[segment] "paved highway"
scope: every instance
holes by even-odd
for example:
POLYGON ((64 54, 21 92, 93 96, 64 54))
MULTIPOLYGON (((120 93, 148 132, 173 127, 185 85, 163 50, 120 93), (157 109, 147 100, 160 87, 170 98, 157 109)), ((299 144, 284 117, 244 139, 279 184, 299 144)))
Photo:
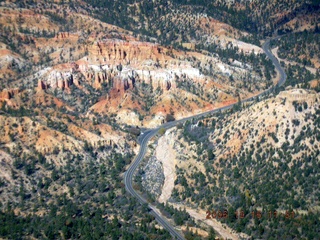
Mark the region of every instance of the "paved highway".
MULTIPOLYGON (((172 236, 176 239, 184 239, 184 237, 170 224, 159 214, 152 209, 156 209, 147 202, 145 198, 140 195, 133 189, 132 182, 133 177, 134 173, 143 159, 146 151, 148 142, 150 138, 157 134, 160 128, 168 129, 173 127, 177 125, 178 123, 182 123, 188 120, 195 118, 199 118, 222 111, 228 109, 232 108, 236 103, 220 108, 216 109, 203 113, 192 116, 182 119, 171 122, 166 123, 154 129, 150 129, 146 131, 139 137, 140 149, 138 154, 124 175, 124 179, 126 190, 133 196, 139 200, 140 204, 147 203, 150 210, 150 214, 154 216, 157 221, 166 229, 169 231, 172 236)), ((280 65, 277 59, 274 57, 269 48, 270 46, 270 40, 266 40, 262 47, 265 53, 272 61, 275 67, 280 75, 280 79, 277 86, 283 85, 286 79, 286 75, 284 71, 280 65)), ((271 88, 253 97, 243 100, 243 102, 251 101, 255 98, 268 93, 273 89, 271 88)), ((278 39, 278 37, 272 39, 278 39)))

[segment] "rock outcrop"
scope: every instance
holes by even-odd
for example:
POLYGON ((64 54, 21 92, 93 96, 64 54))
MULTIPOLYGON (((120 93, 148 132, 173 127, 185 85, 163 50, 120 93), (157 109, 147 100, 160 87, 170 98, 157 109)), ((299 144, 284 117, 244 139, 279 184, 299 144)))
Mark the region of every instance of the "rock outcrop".
POLYGON ((115 64, 132 62, 133 61, 134 63, 143 61, 149 59, 156 61, 158 57, 159 57, 167 51, 166 49, 156 44, 145 42, 129 42, 121 40, 116 40, 108 39, 103 41, 97 42, 92 45, 88 47, 89 56, 94 59, 97 57, 104 62, 107 62, 115 64))
POLYGON ((101 64, 97 65, 89 64, 89 62, 81 60, 78 65, 77 63, 60 65, 51 70, 38 81, 38 89, 42 90, 50 88, 54 89, 58 88, 62 90, 69 89, 72 84, 80 88, 82 80, 96 89, 102 88, 104 83, 122 92, 123 92, 129 89, 133 89, 137 83, 145 83, 151 85, 155 89, 159 88, 164 91, 168 91, 176 88, 176 84, 175 82, 176 76, 186 74, 182 71, 179 72, 175 70, 162 69, 152 69, 148 70, 143 66, 132 67, 131 65, 127 65, 123 68, 121 64, 115 65, 107 64, 103 65, 101 64))
POLYGON ((306 102, 313 105, 317 100, 318 98, 318 96, 316 92, 311 90, 299 89, 291 89, 293 90, 283 91, 278 94, 277 99, 285 99, 291 102, 293 102, 295 101, 300 103, 305 102, 306 102))
POLYGON ((37 86, 37 90, 43 90, 47 89, 47 85, 44 83, 45 82, 39 79, 38 82, 37 86))
POLYGON ((164 179, 163 168, 161 162, 157 160, 156 156, 152 156, 148 162, 144 169, 145 173, 142 176, 143 181, 142 182, 144 189, 151 194, 157 197, 161 194, 162 188, 164 183, 164 179))
POLYGON ((46 74, 39 80, 38 81, 37 89, 40 90, 44 90, 50 88, 54 89, 57 88, 64 90, 66 89, 69 90, 70 86, 74 84, 79 87, 81 85, 80 80, 82 76, 79 76, 79 72, 78 67, 76 64, 64 64, 66 65, 61 65, 51 70, 46 74))
POLYGON ((5 89, 0 92, 0 100, 9 100, 19 93, 21 91, 17 88, 13 89, 5 89))

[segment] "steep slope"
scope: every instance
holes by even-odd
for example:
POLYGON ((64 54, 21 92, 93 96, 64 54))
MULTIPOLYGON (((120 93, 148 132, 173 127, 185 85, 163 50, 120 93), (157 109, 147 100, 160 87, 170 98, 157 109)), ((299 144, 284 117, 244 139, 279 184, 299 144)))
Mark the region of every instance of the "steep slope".
MULTIPOLYGON (((284 2, 246 1, 147 1, 53 0, 47 1, 27 0, 23 1, 0 1, 0 216, 0 237, 12 239, 30 238, 139 239, 168 239, 170 235, 157 224, 145 205, 141 206, 125 193, 122 176, 137 149, 137 137, 142 127, 155 127, 162 123, 229 104, 256 94, 271 86, 277 80, 273 65, 261 51, 259 39, 277 32, 308 30, 317 32, 316 24, 319 18, 319 8, 312 2, 288 0, 284 2)), ((260 209, 262 204, 267 203, 280 212, 288 206, 303 212, 303 207, 318 204, 318 192, 314 190, 317 174, 309 167, 318 164, 312 159, 318 155, 318 137, 305 137, 313 132, 318 135, 317 129, 309 126, 318 124, 318 103, 314 100, 306 104, 292 101, 291 105, 278 99, 271 103, 275 109, 282 104, 283 110, 296 116, 288 122, 281 122, 279 136, 274 134, 276 119, 262 121, 261 114, 267 119, 263 107, 256 108, 256 128, 270 123, 265 139, 262 132, 235 131, 240 122, 229 125, 227 117, 221 119, 224 125, 212 133, 202 125, 209 126, 212 119, 191 125, 181 126, 160 140, 154 158, 145 169, 147 173, 157 170, 154 175, 144 175, 146 189, 151 189, 162 202, 174 199, 189 202, 193 206, 214 208, 225 202, 240 208, 246 200, 247 207, 260 209), (277 188, 275 192, 280 193, 279 203, 275 203, 274 192, 268 190, 271 200, 263 195, 257 183, 269 177, 264 171, 259 172, 259 160, 268 155, 274 157, 261 169, 274 168, 275 182, 287 189, 277 188), (235 165, 237 153, 249 161, 253 157, 252 169, 262 175, 245 178, 248 183, 238 180, 248 169, 242 165, 235 165), (255 145, 274 144, 271 139, 278 143, 266 152, 255 145), (229 170, 223 167, 224 153, 231 157, 229 170), (303 177, 291 176, 285 163, 303 177), (188 144, 195 135, 204 143, 188 144), (166 157, 169 152, 174 156, 169 166, 166 157), (177 134, 184 141, 183 145, 177 146, 177 134), (235 134, 222 145, 222 137, 226 139, 229 133, 235 134), (184 137, 179 135, 183 128, 189 128, 184 137), (288 150, 292 152, 292 159, 283 153, 288 150), (239 188, 231 180, 235 175, 239 188), (288 189, 294 185, 297 189, 291 193, 288 189), (285 182, 282 176, 289 177, 290 182, 285 182), (220 174, 219 179, 208 172, 220 174), (306 177, 310 178, 311 184, 307 186, 306 177), (158 177, 164 166, 164 176, 158 177), (207 154, 213 166, 206 161, 207 154), (307 159, 308 165, 299 158, 307 159), (201 189, 207 184, 208 190, 201 189), (297 143, 300 138, 302 147, 297 143)), ((187 230, 199 231, 203 237, 214 237, 214 231, 208 234, 200 229, 190 218, 185 209, 180 211, 169 206, 163 206, 169 217, 182 228, 188 238, 195 235, 187 230)), ((312 49, 317 49, 312 40, 303 35, 302 42, 308 46, 308 51, 286 52, 287 39, 280 46, 279 55, 290 58, 298 58, 304 63, 318 65, 318 57, 309 55, 312 49)), ((239 223, 232 218, 227 224, 250 235, 260 233, 261 237, 279 236, 263 224, 257 223, 252 227, 247 219, 239 223)), ((289 66, 290 83, 307 83, 311 76, 289 66)), ((303 214, 294 222, 303 226, 298 232, 303 236, 312 238, 312 231, 307 235, 303 214)), ((279 97, 290 99, 291 94, 314 99, 319 98, 311 93, 290 92, 279 97)), ((228 227, 223 236, 237 236, 228 227)), ((242 112, 242 121, 246 121, 251 112, 242 112)), ((281 220, 286 233, 289 227, 281 220)), ((215 223, 214 227, 223 228, 221 224, 215 223)), ((189 212, 197 215, 193 209, 188 208, 189 212)), ((309 214, 310 222, 315 218, 309 214)))
MULTIPOLYGON (((204 36, 204 32, 208 33, 208 42, 202 49, 212 50, 216 48, 217 55, 204 50, 195 53, 195 46, 200 46, 201 42, 189 43, 191 39, 183 44, 186 48, 182 50, 162 46, 153 39, 142 36, 136 37, 134 33, 100 21, 91 17, 91 7, 83 3, 76 8, 59 4, 37 2, 27 5, 21 4, 26 8, 9 8, 13 3, 5 3, 1 9, 1 64, 0 73, 2 90, 17 88, 21 91, 27 89, 30 96, 35 94, 34 88, 55 96, 71 107, 69 111, 109 116, 121 125, 156 126, 165 121, 167 115, 179 118, 227 104, 245 98, 271 86, 275 73, 271 63, 266 58, 259 47, 241 42, 233 39, 234 35, 224 33, 237 31, 230 26, 209 18, 209 25, 204 23, 206 17, 199 18, 200 35, 204 36)), ((183 9, 181 15, 187 16, 183 9)))
POLYGON ((241 0, 234 0, 230 1, 220 0, 213 1, 209 0, 202 0, 198 1, 188 0, 177 0, 169 1, 165 0, 155 1, 148 1, 144 0, 134 1, 129 0, 123 1, 112 1, 88 0, 87 3, 95 7, 94 14, 99 17, 104 21, 129 29, 135 30, 159 38, 164 42, 170 43, 182 41, 197 40, 202 36, 206 39, 205 31, 212 20, 218 21, 229 24, 229 30, 221 35, 232 35, 234 38, 243 37, 248 40, 256 42, 258 36, 263 38, 270 36, 276 32, 280 33, 297 29, 303 30, 313 28, 319 21, 319 1, 315 0, 309 1, 305 0, 301 1, 287 0, 283 1, 275 0, 270 1, 256 0, 251 1, 241 0), (203 19, 207 26, 198 23, 198 19, 203 19))
MULTIPOLYGON (((158 140, 154 156, 157 161, 161 161, 164 174, 164 183, 162 192, 153 192, 162 201, 171 203, 177 207, 186 204, 190 206, 189 212, 200 220, 204 221, 206 217, 205 211, 228 211, 228 217, 214 215, 214 218, 230 226, 235 230, 256 237, 264 238, 285 236, 290 237, 305 237, 313 239, 317 234, 316 225, 319 204, 317 182, 319 178, 319 132, 319 94, 312 91, 300 89, 293 89, 281 93, 276 97, 248 106, 237 112, 222 114, 216 117, 191 122, 170 131, 158 140), (297 231, 292 231, 293 224, 302 227, 297 231), (167 146, 168 142, 172 143, 169 150, 167 146)), ((144 179, 150 183, 144 186, 152 185, 152 180, 144 179)))
POLYGON ((30 97, 27 91, 18 92, 8 91, 10 99, 4 98, 0 112, 0 194, 1 220, 0 233, 2 237, 13 239, 29 237, 38 239, 47 238, 94 238, 109 237, 118 238, 123 237, 131 239, 135 236, 146 238, 158 237, 162 239, 168 239, 169 235, 166 231, 159 229, 153 218, 149 216, 144 208, 125 195, 122 179, 122 174, 126 167, 131 161, 136 143, 132 136, 115 127, 107 117, 100 118, 89 114, 85 116, 74 114, 72 108, 50 94, 41 91, 30 97))

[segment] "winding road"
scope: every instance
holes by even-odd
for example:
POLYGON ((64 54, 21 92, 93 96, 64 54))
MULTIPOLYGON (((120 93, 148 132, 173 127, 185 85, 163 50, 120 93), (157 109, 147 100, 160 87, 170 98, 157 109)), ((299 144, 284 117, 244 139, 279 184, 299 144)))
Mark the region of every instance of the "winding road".
MULTIPOLYGON (((146 152, 147 146, 149 139, 156 135, 160 128, 168 129, 173 127, 177 125, 178 123, 182 123, 188 120, 200 118, 208 115, 217 113, 217 112, 232 108, 236 103, 230 105, 199 114, 178 120, 166 123, 156 128, 147 130, 141 135, 139 139, 140 145, 140 150, 138 154, 124 175, 124 179, 126 190, 133 196, 142 204, 148 204, 149 209, 150 209, 149 213, 154 216, 158 223, 160 223, 163 227, 169 231, 172 236, 176 239, 184 239, 184 237, 169 223, 161 216, 161 214, 155 211, 155 207, 148 203, 146 199, 136 192, 133 187, 132 182, 133 177, 134 173, 143 159, 146 152)), ((280 75, 280 78, 277 84, 279 86, 283 85, 286 80, 286 76, 285 72, 280 65, 278 61, 271 52, 270 47, 270 39, 265 41, 262 47, 265 53, 273 63, 280 75)), ((268 93, 272 90, 273 86, 267 90, 257 95, 244 100, 241 102, 246 102, 254 100, 255 98, 268 93)), ((281 37, 272 38, 272 39, 277 39, 281 37)))

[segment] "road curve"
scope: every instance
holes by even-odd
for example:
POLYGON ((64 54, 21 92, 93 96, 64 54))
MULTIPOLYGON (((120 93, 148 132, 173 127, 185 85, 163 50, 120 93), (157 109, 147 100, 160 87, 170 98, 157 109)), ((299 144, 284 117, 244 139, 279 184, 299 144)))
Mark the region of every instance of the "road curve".
MULTIPOLYGON (((188 120, 200 118, 221 111, 232 108, 236 103, 223 107, 219 108, 206 112, 174 121, 163 124, 156 128, 147 130, 141 135, 139 139, 140 145, 140 150, 138 154, 124 175, 124 179, 126 190, 133 196, 142 204, 148 204, 149 209, 150 214, 154 216, 158 223, 160 223, 164 228, 168 230, 171 235, 176 239, 184 239, 184 237, 170 224, 159 214, 155 211, 153 206, 147 203, 147 200, 137 193, 133 188, 132 181, 134 173, 143 159, 146 151, 148 142, 150 138, 156 135, 160 128, 168 129, 173 127, 177 125, 178 123, 182 123, 188 120)), ((262 47, 265 53, 268 57, 273 63, 280 75, 280 79, 277 84, 279 86, 283 85, 286 80, 286 76, 285 72, 280 65, 278 61, 270 51, 270 39, 265 41, 262 47)), ((243 100, 243 102, 251 101, 255 98, 268 93, 272 90, 273 86, 265 91, 253 97, 243 100)), ((272 38, 273 39, 277 39, 280 37, 272 38)))

